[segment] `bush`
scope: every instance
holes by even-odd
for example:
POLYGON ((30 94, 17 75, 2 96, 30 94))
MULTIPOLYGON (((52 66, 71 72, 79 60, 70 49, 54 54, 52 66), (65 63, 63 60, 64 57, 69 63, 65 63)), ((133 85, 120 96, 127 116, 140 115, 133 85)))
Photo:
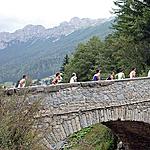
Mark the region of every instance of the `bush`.
POLYGON ((45 130, 41 130, 41 128, 37 128, 38 124, 42 124, 40 109, 41 105, 41 101, 37 100, 31 101, 31 99, 25 95, 23 96, 6 96, 2 93, 0 93, 0 149, 5 150, 45 150, 46 148, 44 146, 42 141, 44 137, 44 134, 45 130))

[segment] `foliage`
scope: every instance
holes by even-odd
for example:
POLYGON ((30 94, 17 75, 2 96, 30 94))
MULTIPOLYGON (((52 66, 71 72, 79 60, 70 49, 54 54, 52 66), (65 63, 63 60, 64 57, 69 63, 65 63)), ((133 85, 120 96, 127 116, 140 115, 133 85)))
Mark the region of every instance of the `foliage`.
POLYGON ((79 44, 76 50, 76 51, 71 59, 69 64, 65 66, 64 77, 65 81, 67 81, 71 76, 74 71, 76 73, 78 77, 78 81, 84 81, 91 80, 94 72, 95 72, 95 68, 101 67, 100 66, 102 62, 103 61, 99 62, 96 60, 99 59, 103 60, 102 58, 101 51, 103 51, 103 44, 98 37, 92 37, 88 42, 79 44))
POLYGON ((62 65, 60 69, 60 72, 64 72, 65 65, 66 66, 69 62, 69 57, 67 53, 64 58, 63 64, 62 65))
POLYGON ((1 83, 0 85, 0 89, 3 89, 3 85, 1 83))
POLYGON ((122 41, 126 44, 124 48, 126 49, 126 53, 127 55, 131 54, 129 62, 129 64, 131 59, 135 61, 133 65, 136 64, 138 68, 139 66, 140 72, 140 73, 147 70, 146 69, 150 66, 150 2, 147 0, 142 1, 140 0, 116 0, 115 3, 118 7, 118 9, 115 9, 114 12, 117 16, 116 19, 116 23, 114 26, 115 30, 117 30, 118 31, 114 34, 118 35, 118 39, 121 39, 122 36, 125 39, 127 39, 127 41, 122 41), (138 66, 138 62, 140 63, 138 66), (135 56, 135 57, 133 56, 134 54, 135 56))
POLYGON ((117 16, 116 20, 117 24, 114 25, 115 29, 121 33, 127 34, 127 35, 135 37, 134 38, 134 39, 139 41, 142 40, 150 40, 150 2, 147 0, 142 1, 140 0, 116 0, 115 3, 118 8, 114 10, 115 14, 117 14, 117 16))
POLYGON ((139 43, 136 43, 131 36, 124 36, 119 35, 119 36, 114 35, 116 36, 112 36, 107 39, 106 38, 105 47, 105 57, 110 59, 111 63, 112 66, 117 69, 118 68, 123 68, 125 71, 127 78, 128 76, 128 75, 131 70, 131 68, 136 67, 137 69, 137 75, 140 75, 142 71, 146 71, 148 66, 150 65, 148 62, 149 58, 148 60, 149 55, 148 54, 148 50, 146 53, 146 49, 148 49, 149 45, 144 44, 143 42, 139 43))
POLYGON ((81 129, 82 130, 78 132, 73 134, 73 135, 69 137, 68 144, 68 146, 66 146, 66 149, 79 150, 77 149, 84 150, 102 150, 114 150, 116 147, 117 142, 117 138, 113 135, 109 129, 104 126, 100 124, 96 124, 96 125, 89 127, 81 129))
POLYGON ((5 150, 43 150, 47 149, 42 143, 43 137, 44 139, 44 134, 46 130, 43 130, 43 128, 37 128, 38 124, 42 125, 41 114, 39 110, 41 107, 41 101, 36 99, 33 103, 30 98, 25 95, 24 97, 20 98, 17 96, 8 96, 2 94, 4 93, 0 93, 0 149, 5 150))
POLYGON ((148 0, 143 1, 135 0, 116 0, 115 3, 118 8, 113 11, 117 15, 115 24, 113 25, 115 32, 110 35, 106 38, 104 42, 101 42, 99 38, 93 37, 88 42, 84 43, 80 43, 76 49, 76 51, 70 60, 69 64, 65 68, 64 76, 66 81, 68 81, 72 73, 72 72, 76 72, 78 77, 78 81, 83 81, 92 80, 92 76, 94 75, 96 69, 101 68, 101 76, 105 79, 107 78, 111 71, 115 71, 116 73, 119 68, 125 69, 124 70, 126 77, 129 77, 130 72, 133 67, 137 68, 137 76, 145 75, 150 67, 150 4, 148 0))
POLYGON ((91 126, 89 127, 83 128, 81 131, 77 132, 70 136, 70 137, 72 141, 73 142, 77 143, 79 141, 83 139, 86 135, 88 133, 92 130, 93 127, 91 126))

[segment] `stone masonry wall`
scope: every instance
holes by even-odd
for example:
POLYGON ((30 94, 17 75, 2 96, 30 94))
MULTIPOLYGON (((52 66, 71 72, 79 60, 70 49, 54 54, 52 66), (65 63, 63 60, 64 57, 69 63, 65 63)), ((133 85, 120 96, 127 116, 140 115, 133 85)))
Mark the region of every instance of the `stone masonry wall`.
MULTIPOLYGON (((47 86, 31 87, 26 89, 22 89, 16 92, 21 92, 24 90, 28 90, 28 96, 33 99, 42 98, 45 109, 44 107, 44 112, 43 117, 46 125, 51 127, 51 132, 47 134, 46 142, 51 143, 51 147, 55 147, 57 143, 63 140, 68 136, 73 133, 80 130, 81 128, 90 126, 97 123, 111 121, 120 119, 122 122, 127 120, 132 121, 141 121, 150 124, 150 78, 137 78, 135 79, 130 79, 110 81, 89 82, 85 82, 69 84, 63 84, 47 86)), ((6 91, 11 94, 11 89, 10 91, 6 91)))
POLYGON ((42 98, 45 105, 49 109, 54 110, 54 114, 61 114, 73 112, 77 112, 81 110, 87 110, 99 108, 103 108, 111 106, 115 106, 134 103, 134 102, 138 102, 149 101, 150 97, 150 78, 138 78, 132 80, 128 79, 124 80, 106 81, 94 82, 85 82, 70 84, 64 84, 54 85, 42 87, 43 86, 36 87, 32 87, 28 88, 28 92, 31 97, 36 98, 42 98))

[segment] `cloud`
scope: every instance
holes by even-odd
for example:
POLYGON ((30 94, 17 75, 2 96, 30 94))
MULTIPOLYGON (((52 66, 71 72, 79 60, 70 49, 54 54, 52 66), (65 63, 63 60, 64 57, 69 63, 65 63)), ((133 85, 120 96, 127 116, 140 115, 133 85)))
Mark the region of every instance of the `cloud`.
POLYGON ((22 27, 20 22, 18 22, 20 21, 15 18, 11 17, 0 16, 0 32, 12 32, 16 30, 18 28, 22 27))
POLYGON ((11 32, 19 28, 21 28, 28 24, 39 24, 44 26, 47 28, 57 25, 61 22, 65 21, 69 21, 70 19, 74 17, 87 18, 91 18, 95 19, 98 18, 102 18, 111 16, 110 12, 112 7, 113 7, 113 0, 0 0, 1 5, 0 6, 0 31, 11 31, 11 32))
POLYGON ((29 24, 34 24, 32 25, 36 24, 35 25, 42 23, 42 21, 40 20, 35 20, 37 19, 31 20, 27 20, 26 18, 26 20, 13 17, 9 17, 3 16, 0 15, 0 32, 13 32, 17 30, 18 29, 20 29, 29 24))

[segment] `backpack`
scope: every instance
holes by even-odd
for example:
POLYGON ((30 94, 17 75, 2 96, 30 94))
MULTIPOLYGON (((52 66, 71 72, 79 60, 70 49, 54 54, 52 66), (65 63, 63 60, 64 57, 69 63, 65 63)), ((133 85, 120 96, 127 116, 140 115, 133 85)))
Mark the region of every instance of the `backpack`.
POLYGON ((111 80, 111 78, 112 77, 108 76, 107 80, 111 80))
POLYGON ((18 80, 15 86, 17 88, 19 86, 20 80, 18 80))
POLYGON ((95 75, 94 74, 93 81, 98 81, 98 77, 95 75))

